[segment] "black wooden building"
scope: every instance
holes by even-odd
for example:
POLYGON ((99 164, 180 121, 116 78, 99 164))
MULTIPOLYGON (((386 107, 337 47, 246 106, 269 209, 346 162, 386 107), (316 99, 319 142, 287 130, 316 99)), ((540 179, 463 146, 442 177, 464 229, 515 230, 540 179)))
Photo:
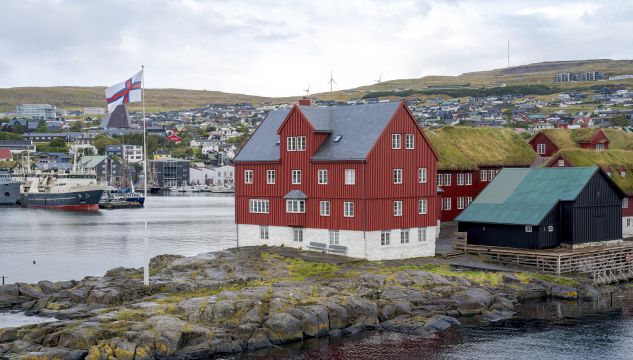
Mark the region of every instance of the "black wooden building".
POLYGON ((503 169, 495 178, 479 195, 456 219, 459 231, 468 233, 468 244, 533 249, 541 249, 555 247, 563 243, 577 244, 622 239, 622 200, 626 195, 600 167, 573 167, 571 168, 539 168, 503 169))

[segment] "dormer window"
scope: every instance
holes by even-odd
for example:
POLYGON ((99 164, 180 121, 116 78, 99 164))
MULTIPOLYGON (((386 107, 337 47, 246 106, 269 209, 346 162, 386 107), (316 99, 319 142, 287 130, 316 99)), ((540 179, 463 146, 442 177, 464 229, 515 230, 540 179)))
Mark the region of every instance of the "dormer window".
POLYGON ((288 137, 287 140, 287 151, 296 151, 296 137, 288 137))

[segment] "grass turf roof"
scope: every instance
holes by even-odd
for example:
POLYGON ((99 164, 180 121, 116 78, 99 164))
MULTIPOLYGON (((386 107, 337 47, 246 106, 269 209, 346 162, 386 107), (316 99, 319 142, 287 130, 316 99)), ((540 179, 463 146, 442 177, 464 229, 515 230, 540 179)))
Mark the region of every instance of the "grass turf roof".
POLYGON ((572 141, 579 142, 589 142, 598 130, 597 128, 582 128, 578 129, 572 129, 568 131, 571 133, 571 137, 572 141))
POLYGON ((426 134, 439 156, 438 170, 475 170, 479 167, 492 166, 528 166, 537 155, 529 144, 525 142, 520 135, 510 129, 475 128, 447 126, 436 130, 425 130, 426 134))
POLYGON ((624 131, 617 129, 602 129, 602 130, 610 141, 609 148, 610 149, 629 150, 633 150, 633 133, 627 133, 624 131))
MULTIPOLYGON (((596 128, 583 128, 579 129, 572 129, 568 130, 562 129, 545 129, 541 131, 553 142, 557 145, 559 149, 578 149, 582 147, 576 141, 589 141, 595 134, 598 129, 596 128)), ((633 133, 627 133, 618 129, 602 129, 602 130, 610 141, 609 149, 620 150, 633 150, 633 133)))
MULTIPOLYGON (((612 180, 628 195, 633 195, 633 172, 630 170, 633 169, 633 151, 621 150, 606 150, 600 151, 577 149, 560 150, 558 153, 562 155, 576 167, 600 166, 604 171, 609 164, 612 170, 612 180), (619 175, 618 171, 623 164, 627 170, 627 176, 623 177, 619 175)), ((546 166, 550 165, 558 155, 554 155, 550 161, 546 166)))
POLYGON ((545 129, 541 131, 544 134, 560 149, 577 148, 575 149, 581 148, 572 138, 571 134, 572 134, 571 130, 559 129, 545 129))

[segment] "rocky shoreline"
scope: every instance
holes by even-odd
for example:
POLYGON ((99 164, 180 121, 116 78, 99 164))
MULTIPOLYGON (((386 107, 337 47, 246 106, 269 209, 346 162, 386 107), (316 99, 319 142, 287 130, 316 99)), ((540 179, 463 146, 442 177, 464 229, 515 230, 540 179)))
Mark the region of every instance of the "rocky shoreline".
POLYGON ((114 268, 102 277, 87 277, 80 281, 23 283, 0 286, 0 310, 18 310, 51 318, 51 322, 0 329, 0 359, 25 360, 144 360, 162 358, 202 359, 277 346, 310 338, 343 336, 371 329, 399 332, 423 336, 460 324, 460 318, 477 317, 483 321, 497 321, 512 316, 522 301, 535 298, 593 301, 603 295, 591 286, 569 279, 522 273, 459 272, 447 266, 430 265, 422 259, 403 265, 396 262, 360 262, 336 264, 306 261, 288 254, 299 250, 285 249, 282 256, 274 252, 280 248, 248 247, 188 257, 163 255, 152 258, 150 263, 151 283, 147 288, 142 283, 142 269, 114 268))

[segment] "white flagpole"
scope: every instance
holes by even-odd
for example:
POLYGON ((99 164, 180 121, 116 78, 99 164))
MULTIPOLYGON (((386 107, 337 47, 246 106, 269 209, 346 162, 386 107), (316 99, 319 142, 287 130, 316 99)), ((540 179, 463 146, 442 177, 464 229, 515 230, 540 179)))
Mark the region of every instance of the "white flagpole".
POLYGON ((145 159, 144 164, 144 197, 145 201, 144 205, 145 211, 145 222, 144 245, 144 285, 147 286, 149 285, 149 260, 148 247, 147 224, 147 185, 148 159, 146 139, 146 121, 145 117, 144 94, 144 64, 142 67, 143 71, 142 78, 142 94, 143 122, 144 126, 143 130, 143 137, 144 155, 145 159))

